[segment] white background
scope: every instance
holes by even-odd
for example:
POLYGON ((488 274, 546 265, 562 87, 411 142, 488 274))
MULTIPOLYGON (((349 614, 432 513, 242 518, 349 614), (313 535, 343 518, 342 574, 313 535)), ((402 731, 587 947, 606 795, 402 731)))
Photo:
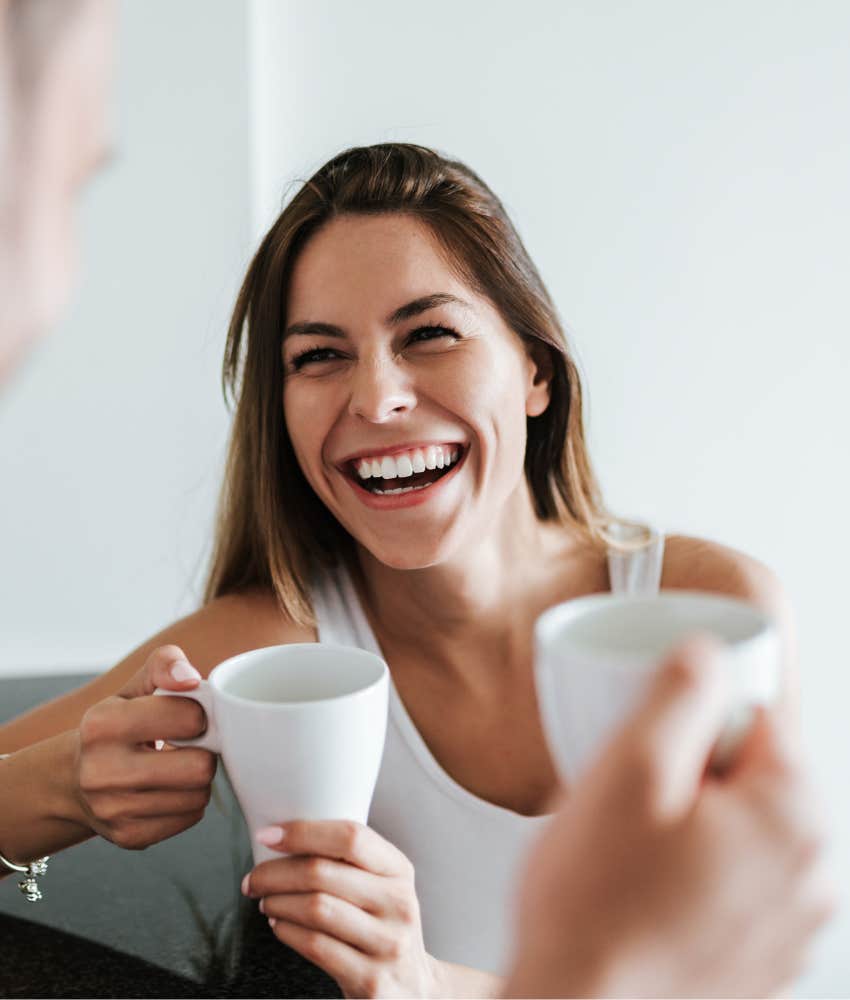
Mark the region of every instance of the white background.
MULTIPOLYGON (((135 0, 125 4, 118 122, 120 161, 95 187, 83 211, 86 280, 71 318, 0 405, 0 672, 103 667, 196 602, 227 427, 217 379, 226 317, 253 239, 274 216, 286 187, 346 146, 395 138, 436 146, 469 163, 502 196, 567 321, 585 374, 592 453, 611 507, 666 528, 714 538, 752 553, 778 571, 796 603, 800 630, 805 739, 831 814, 839 886, 850 885, 850 812, 846 805, 850 679, 845 637, 850 489, 847 455, 850 318, 846 277, 850 272, 850 5, 842 0, 740 0, 705 4, 675 0, 494 3, 435 0, 415 7, 392 2, 135 0)), ((850 993, 850 919, 845 912, 825 936, 799 994, 837 997, 850 993)))

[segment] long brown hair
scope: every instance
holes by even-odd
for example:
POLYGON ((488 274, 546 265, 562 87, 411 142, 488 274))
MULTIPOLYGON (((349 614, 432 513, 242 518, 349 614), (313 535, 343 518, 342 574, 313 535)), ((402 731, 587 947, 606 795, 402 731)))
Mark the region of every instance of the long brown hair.
POLYGON ((605 542, 604 526, 613 519, 604 506, 588 454, 583 427, 581 382, 554 304, 501 202, 479 177, 466 166, 425 147, 395 142, 349 149, 334 157, 303 184, 267 233, 251 263, 238 296, 228 333, 223 370, 224 395, 235 403, 235 414, 205 599, 254 587, 273 589, 283 610, 297 623, 313 622, 309 583, 317 567, 352 555, 354 543, 309 486, 295 458, 283 416, 281 337, 287 309, 288 286, 295 261, 311 236, 332 218, 349 214, 404 213, 428 226, 465 282, 492 302, 508 325, 551 363, 551 401, 543 415, 528 419, 525 471, 538 518, 563 523, 596 544, 605 542))

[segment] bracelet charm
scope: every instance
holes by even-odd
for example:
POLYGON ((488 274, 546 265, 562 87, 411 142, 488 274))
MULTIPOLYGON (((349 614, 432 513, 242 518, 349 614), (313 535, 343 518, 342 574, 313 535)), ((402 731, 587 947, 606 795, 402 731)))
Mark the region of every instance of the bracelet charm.
POLYGON ((29 902, 36 902, 43 898, 41 891, 35 877, 46 874, 49 856, 47 856, 36 860, 31 863, 26 877, 17 883, 19 888, 29 902))
POLYGON ((24 874, 23 878, 18 882, 19 889, 29 902, 40 901, 43 897, 37 882, 37 877, 44 875, 47 870, 48 856, 37 859, 26 865, 21 865, 11 862, 0 854, 0 863, 10 870, 24 874))

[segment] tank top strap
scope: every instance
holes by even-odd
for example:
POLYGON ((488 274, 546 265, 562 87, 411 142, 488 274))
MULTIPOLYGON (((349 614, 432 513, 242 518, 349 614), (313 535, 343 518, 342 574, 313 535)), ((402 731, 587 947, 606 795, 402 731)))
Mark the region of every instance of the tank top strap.
POLYGON ((607 554, 611 592, 625 595, 646 596, 657 594, 660 588, 664 553, 664 534, 651 527, 630 522, 612 522, 605 531, 611 541, 607 554))
POLYGON ((382 656, 380 648, 364 613, 350 575, 346 568, 341 565, 334 570, 327 570, 315 574, 312 582, 311 595, 319 642, 357 647, 382 656))

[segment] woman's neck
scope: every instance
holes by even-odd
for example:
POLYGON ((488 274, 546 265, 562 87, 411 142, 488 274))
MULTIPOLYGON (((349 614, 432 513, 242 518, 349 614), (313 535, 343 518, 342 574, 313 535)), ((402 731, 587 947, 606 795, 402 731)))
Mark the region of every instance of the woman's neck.
POLYGON ((383 647, 395 650, 409 649, 413 657, 466 673, 472 660, 486 658, 496 668, 495 658, 508 668, 526 669, 517 661, 526 659, 533 622, 544 608, 560 600, 566 578, 587 568, 589 552, 587 541, 560 525, 537 519, 527 490, 519 490, 493 530, 446 561, 420 570, 397 570, 382 564, 364 550, 359 551, 362 593, 368 616, 383 647))

